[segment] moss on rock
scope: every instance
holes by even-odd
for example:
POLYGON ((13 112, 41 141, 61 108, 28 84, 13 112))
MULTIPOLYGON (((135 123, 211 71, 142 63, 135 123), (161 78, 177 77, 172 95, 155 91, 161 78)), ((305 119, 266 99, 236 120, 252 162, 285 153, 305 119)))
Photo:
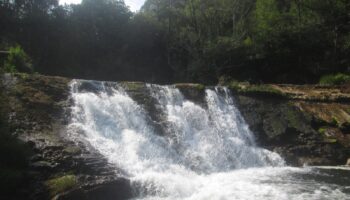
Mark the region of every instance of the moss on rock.
POLYGON ((65 175, 63 176, 51 179, 47 181, 46 182, 46 186, 47 186, 49 190, 51 195, 54 196, 60 193, 70 190, 74 188, 78 185, 77 177, 74 175, 65 175))
POLYGON ((174 86, 181 91, 185 98, 198 104, 204 107, 206 106, 206 103, 204 102, 205 98, 205 86, 201 84, 183 83, 179 84, 175 84, 174 86))
POLYGON ((69 146, 63 149, 64 152, 72 155, 78 154, 82 151, 81 150, 79 147, 73 146, 69 146))
POLYGON ((227 84, 228 88, 240 94, 253 95, 259 95, 275 97, 280 97, 284 98, 288 95, 279 90, 274 87, 273 85, 265 84, 258 85, 254 84, 250 84, 246 82, 241 82, 231 81, 231 82, 227 84))
POLYGON ((175 87, 181 90, 182 89, 189 89, 201 91, 205 90, 205 86, 201 84, 185 83, 177 83, 179 84, 175 84, 175 87))
POLYGON ((319 128, 318 131, 320 134, 324 135, 326 131, 326 129, 324 128, 319 128))
POLYGON ((286 118, 288 122, 291 127, 296 128, 303 126, 300 115, 300 113, 298 113, 295 109, 291 108, 287 109, 285 114, 286 116, 286 118))
POLYGON ((133 90, 131 91, 139 90, 143 89, 145 87, 145 83, 141 82, 122 82, 122 84, 121 82, 122 86, 128 90, 133 90))
POLYGON ((347 128, 350 121, 350 114, 347 110, 350 108, 350 104, 332 103, 324 103, 304 102, 295 102, 295 105, 302 111, 311 115, 316 119, 330 126, 347 128))

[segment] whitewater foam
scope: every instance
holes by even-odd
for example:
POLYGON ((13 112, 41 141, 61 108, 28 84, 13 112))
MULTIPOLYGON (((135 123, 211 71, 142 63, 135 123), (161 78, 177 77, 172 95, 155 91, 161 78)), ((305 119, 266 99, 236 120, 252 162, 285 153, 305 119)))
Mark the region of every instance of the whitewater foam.
POLYGON ((151 97, 155 99, 164 117, 162 123, 165 133, 157 135, 154 127, 148 123, 147 118, 148 113, 130 97, 118 83, 110 83, 75 80, 71 83, 72 89, 71 95, 74 102, 72 109, 72 117, 69 129, 71 139, 87 141, 114 165, 126 172, 125 176, 130 179, 136 191, 136 199, 162 199, 166 200, 185 199, 197 200, 202 199, 332 199, 347 199, 344 188, 337 185, 322 183, 312 179, 305 181, 304 176, 313 176, 314 171, 310 168, 295 168, 285 167, 284 161, 278 154, 256 146, 253 135, 236 107, 228 90, 224 88, 206 89, 205 108, 185 99, 179 90, 172 86, 147 85, 151 97))

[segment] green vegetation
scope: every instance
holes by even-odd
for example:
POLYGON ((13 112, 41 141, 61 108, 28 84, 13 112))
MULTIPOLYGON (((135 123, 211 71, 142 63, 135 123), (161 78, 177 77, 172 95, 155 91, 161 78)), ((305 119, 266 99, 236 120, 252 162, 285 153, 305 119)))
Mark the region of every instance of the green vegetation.
POLYGON ((248 83, 241 83, 237 81, 233 80, 235 81, 231 81, 227 83, 223 83, 221 84, 226 85, 231 89, 235 91, 240 91, 243 89, 241 88, 248 87, 246 86, 250 84, 248 83))
POLYGON ((329 133, 327 133, 329 130, 328 131, 329 127, 322 127, 318 129, 318 132, 323 135, 324 139, 325 142, 330 143, 337 143, 338 141, 334 136, 330 136, 329 133))
POLYGON ((337 118, 333 116, 332 119, 331 124, 334 126, 339 127, 340 125, 340 123, 337 118))
POLYGON ((77 186, 77 180, 76 176, 72 175, 66 175, 64 176, 58 177, 47 181, 46 184, 50 191, 50 194, 53 196, 62 192, 72 189, 77 186))
POLYGON ((350 75, 345 74, 341 73, 337 73, 337 74, 326 75, 321 77, 319 83, 322 85, 337 85, 344 84, 350 82, 350 75))
POLYGON ((231 81, 226 84, 230 89, 239 93, 246 94, 256 94, 263 95, 265 94, 270 96, 281 97, 286 97, 286 94, 270 85, 263 85, 251 84, 247 82, 246 82, 231 81))
POLYGON ((126 87, 129 89, 127 90, 139 90, 143 88, 145 84, 141 82, 125 82, 121 83, 126 87))
POLYGON ((202 84, 193 84, 187 83, 189 84, 183 83, 179 83, 181 84, 175 84, 175 87, 180 89, 183 88, 192 88, 200 91, 205 90, 205 86, 202 84))
POLYGON ((271 95, 283 97, 285 95, 282 92, 276 89, 271 86, 267 85, 252 85, 240 91, 245 93, 262 94, 269 94, 271 95))
POLYGON ((337 139, 333 138, 327 138, 325 141, 325 142, 330 143, 337 143, 338 142, 337 139))
MULTIPOLYGON (((81 4, 65 6, 58 5, 58 0, 41 1, 25 0, 21 1, 3 0, 0 4, 0 28, 0 44, 20 44, 32 59, 36 71, 43 74, 65 76, 88 79, 97 79, 119 81, 137 81, 163 83, 184 82, 199 82, 205 84, 216 84, 222 75, 241 81, 248 81, 252 83, 317 83, 322 75, 328 74, 347 73, 350 66, 350 34, 349 17, 350 4, 345 0, 297 0, 293 1, 271 0, 173 0, 166 1, 147 0, 139 13, 132 13, 122 0, 83 0, 81 4)), ((9 59, 6 69, 11 72, 31 68, 26 65, 28 58, 16 46, 16 59, 9 59)), ((349 79, 343 77, 328 81, 326 77, 325 84, 337 84, 349 79)))
POLYGON ((319 128, 318 131, 320 134, 325 135, 326 131, 326 129, 324 128, 319 128))
POLYGON ((29 57, 19 45, 10 48, 8 52, 9 52, 7 57, 4 63, 4 71, 10 73, 14 73, 19 71, 22 72, 32 72, 32 66, 31 61, 29 57))

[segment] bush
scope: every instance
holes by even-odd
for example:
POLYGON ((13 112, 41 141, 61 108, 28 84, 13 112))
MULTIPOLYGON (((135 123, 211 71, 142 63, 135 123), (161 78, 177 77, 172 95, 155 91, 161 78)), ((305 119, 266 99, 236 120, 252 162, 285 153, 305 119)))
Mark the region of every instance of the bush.
POLYGON ((21 72, 25 72, 29 73, 33 71, 30 57, 29 57, 19 45, 12 47, 9 50, 9 54, 6 59, 4 65, 4 71, 10 73, 21 72))
POLYGON ((341 73, 337 73, 339 74, 334 74, 322 76, 319 82, 322 85, 338 85, 343 84, 349 82, 350 82, 350 75, 345 74, 341 73))

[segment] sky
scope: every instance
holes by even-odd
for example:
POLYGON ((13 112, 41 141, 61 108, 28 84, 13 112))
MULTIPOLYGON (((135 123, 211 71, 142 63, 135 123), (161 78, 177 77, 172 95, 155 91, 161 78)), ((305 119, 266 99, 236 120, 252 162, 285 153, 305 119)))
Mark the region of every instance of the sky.
MULTIPOLYGON (((145 0, 124 0, 125 4, 130 7, 130 10, 134 12, 140 9, 142 5, 143 5, 145 0)), ((81 3, 81 0, 59 0, 60 2, 60 4, 77 4, 81 3)))

